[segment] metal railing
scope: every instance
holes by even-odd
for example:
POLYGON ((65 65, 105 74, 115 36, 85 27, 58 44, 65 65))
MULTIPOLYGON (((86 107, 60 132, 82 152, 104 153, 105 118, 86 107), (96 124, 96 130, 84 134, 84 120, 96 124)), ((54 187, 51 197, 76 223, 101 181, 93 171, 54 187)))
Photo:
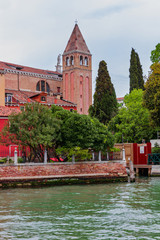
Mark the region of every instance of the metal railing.
POLYGON ((160 153, 151 153, 153 154, 148 154, 148 165, 160 165, 160 153))

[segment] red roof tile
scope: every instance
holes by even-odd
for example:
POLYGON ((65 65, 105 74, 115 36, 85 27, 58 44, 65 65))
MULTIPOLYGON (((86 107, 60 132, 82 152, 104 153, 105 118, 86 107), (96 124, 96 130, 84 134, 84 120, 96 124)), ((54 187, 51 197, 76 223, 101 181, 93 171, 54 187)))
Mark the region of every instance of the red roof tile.
POLYGON ((5 62, 0 61, 0 69, 6 69, 15 70, 23 72, 35 73, 39 74, 56 76, 59 75, 57 76, 61 75, 61 74, 55 71, 46 70, 34 68, 21 65, 11 63, 5 62))
POLYGON ((12 108, 8 107, 0 106, 0 117, 7 117, 13 113, 17 114, 21 112, 20 110, 16 108, 12 108))
POLYGON ((118 100, 121 101, 119 100, 124 100, 124 97, 119 97, 121 98, 117 98, 117 102, 118 100))
POLYGON ((64 54, 71 51, 78 51, 83 52, 87 54, 90 54, 90 52, 83 37, 77 24, 75 24, 75 26, 69 40, 65 50, 64 53, 64 54))
MULTIPOLYGON (((41 94, 41 91, 40 93, 27 91, 10 90, 6 89, 5 92, 7 93, 11 93, 13 97, 14 100, 15 98, 15 103, 13 100, 13 104, 23 104, 28 103, 28 99, 30 99, 30 102, 35 102, 35 100, 31 98, 34 96, 41 94)), ((60 106, 75 106, 77 105, 73 103, 63 99, 57 99, 56 96, 51 96, 47 95, 46 98, 46 103, 43 104, 51 105, 54 104, 60 106), (55 100, 56 98, 56 102, 55 100)))
MULTIPOLYGON (((27 93, 26 95, 26 92, 15 90, 10 90, 6 89, 5 92, 8 93, 12 94, 13 98, 13 104, 23 103, 21 104, 23 104, 28 102, 28 98, 30 98, 30 95, 29 97, 27 93)), ((29 92, 29 96, 31 93, 32 97, 35 93, 31 92, 33 93, 29 92)), ((34 101, 30 99, 31 102, 35 102, 34 101)))

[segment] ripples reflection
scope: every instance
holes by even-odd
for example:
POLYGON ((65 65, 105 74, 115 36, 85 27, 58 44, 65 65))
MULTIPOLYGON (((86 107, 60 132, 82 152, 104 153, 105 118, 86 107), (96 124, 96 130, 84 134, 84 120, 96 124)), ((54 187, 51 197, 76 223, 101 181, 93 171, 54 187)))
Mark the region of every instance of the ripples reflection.
POLYGON ((37 189, 16 189, 0 190, 0 239, 32 239, 30 240, 43 239, 69 240, 76 239, 84 240, 119 239, 160 239, 160 178, 152 179, 137 179, 136 183, 131 183, 92 185, 66 186, 37 189))

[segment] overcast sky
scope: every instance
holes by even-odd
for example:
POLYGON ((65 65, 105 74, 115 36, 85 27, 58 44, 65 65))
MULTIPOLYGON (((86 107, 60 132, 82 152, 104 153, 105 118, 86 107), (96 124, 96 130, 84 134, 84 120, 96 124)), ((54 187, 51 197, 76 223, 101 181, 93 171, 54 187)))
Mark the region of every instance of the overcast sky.
POLYGON ((0 0, 0 60, 32 67, 55 70, 58 54, 62 54, 67 44, 69 38, 74 27, 75 21, 77 18, 79 27, 86 41, 87 45, 93 56, 93 94, 95 87, 95 79, 97 75, 98 65, 101 60, 106 60, 111 79, 116 91, 117 97, 123 97, 129 90, 129 75, 130 55, 132 47, 136 50, 139 55, 143 70, 143 74, 147 75, 151 64, 150 59, 151 50, 155 49, 155 45, 160 42, 160 0, 79 0, 0 0))

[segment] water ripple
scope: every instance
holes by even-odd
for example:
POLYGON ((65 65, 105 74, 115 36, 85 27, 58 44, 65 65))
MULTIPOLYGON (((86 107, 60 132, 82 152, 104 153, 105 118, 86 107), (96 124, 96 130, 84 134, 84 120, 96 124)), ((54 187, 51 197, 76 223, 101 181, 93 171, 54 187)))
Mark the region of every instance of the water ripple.
POLYGON ((35 189, 16 189, 0 190, 0 239, 13 240, 22 239, 39 240, 43 239, 68 240, 76 239, 81 240, 92 240, 111 239, 118 240, 147 239, 151 240, 160 238, 160 177, 153 179, 140 179, 135 183, 109 184, 95 185, 65 186, 49 188, 35 189))

